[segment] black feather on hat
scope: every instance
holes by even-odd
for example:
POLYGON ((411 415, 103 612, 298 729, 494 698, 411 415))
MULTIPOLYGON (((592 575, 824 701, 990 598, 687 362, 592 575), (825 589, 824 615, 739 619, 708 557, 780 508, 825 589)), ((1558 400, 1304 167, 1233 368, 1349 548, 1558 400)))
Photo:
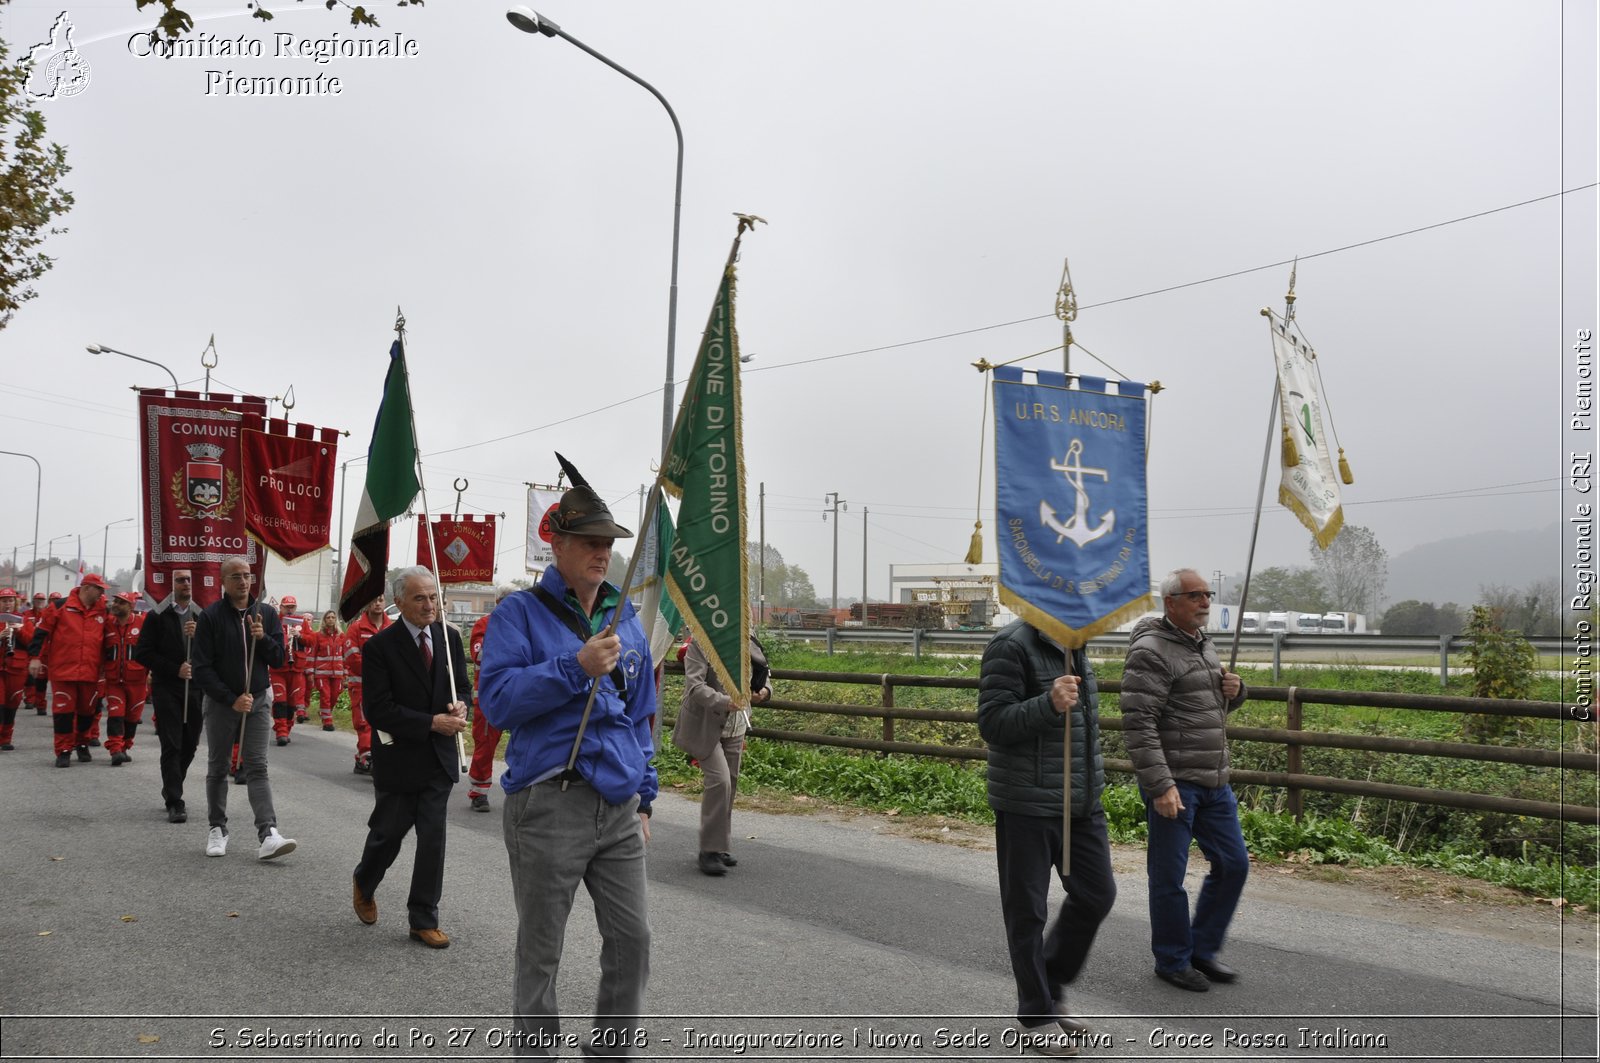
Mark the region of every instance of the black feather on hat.
POLYGON ((564 473, 573 486, 563 494, 555 510, 550 514, 549 521, 553 530, 560 533, 613 538, 631 538, 634 533, 616 523, 608 507, 572 464, 557 452, 556 457, 564 473))

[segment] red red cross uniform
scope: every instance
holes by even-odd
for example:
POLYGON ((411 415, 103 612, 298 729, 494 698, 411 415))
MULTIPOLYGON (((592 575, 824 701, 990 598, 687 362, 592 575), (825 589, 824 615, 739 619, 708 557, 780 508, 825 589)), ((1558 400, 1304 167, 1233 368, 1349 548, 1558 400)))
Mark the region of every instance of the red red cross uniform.
POLYGON ((371 750, 371 729, 362 710, 361 652, 366 642, 391 623, 385 615, 380 624, 374 625, 363 612, 351 625, 346 634, 345 665, 352 720, 357 733, 357 747, 355 756, 358 766, 370 766, 371 750))
POLYGON ((97 722, 97 706, 107 614, 103 596, 90 608, 83 604, 78 588, 74 588, 60 606, 49 610, 34 641, 40 644, 38 659, 48 668, 54 729, 54 751, 58 756, 87 745, 97 722))
POLYGON ((144 617, 134 613, 123 623, 112 617, 107 619, 103 647, 102 691, 107 711, 105 748, 116 759, 127 754, 133 745, 136 732, 141 722, 148 691, 148 670, 131 657, 138 642, 144 617))
POLYGON ((320 631, 314 635, 312 677, 318 697, 320 720, 325 727, 333 724, 333 711, 344 689, 345 681, 345 655, 347 640, 344 633, 320 631))
POLYGON ((8 603, 0 611, 19 616, 23 619, 0 625, 0 749, 11 751, 16 716, 25 704, 28 687, 28 646, 34 635, 34 623, 25 615, 17 612, 18 599, 13 595, 0 596, 0 603, 8 603))
MULTIPOLYGON (((269 670, 273 699, 273 731, 280 744, 286 744, 298 714, 303 712, 306 704, 305 672, 301 662, 309 663, 309 650, 304 638, 304 624, 302 620, 285 612, 281 617, 284 643, 284 667, 269 670)), ((287 597, 283 602, 286 610, 298 603, 287 597)))
POLYGON ((482 617, 475 623, 470 636, 470 651, 474 669, 472 734, 474 747, 469 770, 469 801, 475 797, 487 795, 493 781, 494 757, 502 732, 489 724, 479 709, 477 694, 477 670, 481 663, 482 647, 491 613, 482 617))

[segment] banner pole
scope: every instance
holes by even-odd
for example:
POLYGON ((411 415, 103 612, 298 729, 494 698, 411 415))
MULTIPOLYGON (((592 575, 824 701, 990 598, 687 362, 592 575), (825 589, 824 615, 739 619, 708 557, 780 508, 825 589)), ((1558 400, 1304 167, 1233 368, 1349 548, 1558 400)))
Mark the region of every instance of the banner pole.
MULTIPOLYGON (((445 654, 450 698, 453 704, 457 694, 452 654, 445 622, 444 598, 437 557, 437 547, 428 508, 426 487, 416 434, 414 404, 411 411, 410 426, 419 493, 422 503, 424 534, 428 543, 432 572, 436 584, 435 593, 441 627, 445 635, 445 654)), ((396 329, 401 347, 401 364, 405 379, 407 394, 411 394, 408 364, 405 359, 406 337, 403 318, 397 309, 396 329)), ((456 731, 455 742, 460 773, 467 774, 471 771, 465 752, 462 731, 456 731)))
MULTIPOLYGON (((659 504, 666 464, 682 424, 684 405, 690 400, 687 389, 664 445, 657 473, 645 511, 644 521, 640 529, 641 539, 654 520, 656 509, 659 504)), ((569 773, 574 767, 591 714, 600 679, 596 677, 592 682, 586 703, 566 766, 569 773)), ((736 261, 743 231, 754 224, 742 217, 724 267, 724 274, 736 261)), ((632 554, 624 577, 622 589, 624 594, 632 583, 642 549, 635 549, 632 554)), ((607 637, 613 634, 620 620, 622 605, 620 599, 611 621, 600 634, 607 637)), ((563 792, 567 789, 569 779, 563 779, 561 785, 563 792)), ((715 300, 711 314, 715 314, 716 306, 715 300)), ((712 320, 708 317, 708 332, 712 320)))

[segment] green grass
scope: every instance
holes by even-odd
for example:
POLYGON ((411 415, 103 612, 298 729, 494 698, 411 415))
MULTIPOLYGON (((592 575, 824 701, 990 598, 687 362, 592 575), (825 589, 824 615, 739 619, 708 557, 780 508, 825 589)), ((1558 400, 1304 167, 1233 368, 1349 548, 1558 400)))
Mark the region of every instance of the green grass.
MULTIPOLYGON (((1307 814, 1298 822, 1284 811, 1283 791, 1239 786, 1245 839, 1258 859, 1371 866, 1381 864, 1435 868, 1600 911, 1600 830, 1523 817, 1306 792, 1307 814)), ((982 764, 846 751, 755 740, 748 746, 740 789, 805 795, 824 801, 907 815, 943 816, 990 824, 982 764)), ((1308 748, 1303 752, 1306 773, 1578 803, 1595 800, 1594 775, 1447 759, 1308 748)), ((765 639, 775 669, 977 677, 978 660, 848 651, 829 655, 779 637, 765 639)), ((1462 741, 1464 714, 1314 705, 1303 710, 1306 729, 1462 741)), ((1287 668, 1275 684, 1267 667, 1240 666, 1247 685, 1440 694, 1437 673, 1360 668, 1287 668)), ((756 709, 756 726, 881 738, 880 720, 756 709)), ((1145 838, 1143 802, 1126 776, 1112 775, 1104 799, 1113 839, 1137 845, 1145 838)), ((878 705, 879 687, 778 680, 774 689, 779 700, 878 705)), ((894 727, 897 740, 952 745, 982 745, 974 725, 899 720, 894 727)), ((896 688, 896 707, 975 709, 976 691, 896 688)), ((1284 746, 1235 741, 1232 760, 1238 769, 1284 770, 1284 746)), ((1553 721, 1522 721, 1516 743, 1547 748, 1570 747, 1575 730, 1553 721)), ((664 737, 657 760, 664 784, 697 784, 699 773, 664 737)), ((1250 701, 1232 717, 1240 725, 1283 727, 1286 710, 1282 703, 1250 701)), ((681 678, 669 676, 660 695, 663 711, 673 717, 681 695, 681 678)), ((1544 677, 1536 682, 1536 699, 1559 701, 1559 681, 1544 677)), ((1120 679, 1122 662, 1114 659, 1094 662, 1101 679, 1120 679)), ((1470 675, 1452 677, 1445 694, 1471 696, 1470 675)), ((1120 732, 1106 731, 1106 756, 1123 757, 1120 732)), ((1118 715, 1117 698, 1106 694, 1102 714, 1118 715)))

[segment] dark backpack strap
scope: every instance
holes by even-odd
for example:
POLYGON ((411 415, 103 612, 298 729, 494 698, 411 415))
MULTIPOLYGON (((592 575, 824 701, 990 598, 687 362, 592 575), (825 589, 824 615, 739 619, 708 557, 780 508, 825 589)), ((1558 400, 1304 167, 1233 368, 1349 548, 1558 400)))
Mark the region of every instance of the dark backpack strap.
MULTIPOLYGON (((573 611, 560 602, 541 585, 536 585, 531 589, 536 598, 552 613, 584 644, 594 635, 573 611)), ((626 695, 627 689, 626 677, 619 664, 611 673, 611 678, 619 694, 626 695)), ((620 600, 616 608, 621 609, 620 600)))

